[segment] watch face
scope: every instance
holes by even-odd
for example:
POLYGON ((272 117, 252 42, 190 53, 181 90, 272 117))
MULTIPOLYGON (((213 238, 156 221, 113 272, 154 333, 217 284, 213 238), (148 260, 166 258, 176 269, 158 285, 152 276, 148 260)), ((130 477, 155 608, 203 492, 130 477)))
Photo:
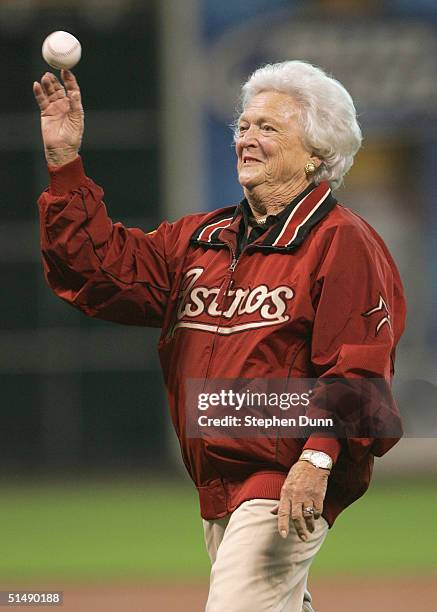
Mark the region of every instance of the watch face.
POLYGON ((321 468, 327 468, 330 466, 331 462, 330 458, 328 457, 323 453, 319 452, 315 452, 312 457, 312 459, 317 466, 321 468))

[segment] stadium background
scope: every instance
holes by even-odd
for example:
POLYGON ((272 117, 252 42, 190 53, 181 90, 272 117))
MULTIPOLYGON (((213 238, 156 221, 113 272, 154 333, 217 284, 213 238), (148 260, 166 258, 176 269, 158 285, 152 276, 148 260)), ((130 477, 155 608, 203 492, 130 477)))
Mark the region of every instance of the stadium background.
POLYGON ((177 443, 171 431, 155 349, 157 330, 121 327, 87 319, 55 298, 44 283, 39 257, 36 197, 46 186, 47 178, 40 140, 38 115, 30 84, 46 70, 39 51, 44 37, 53 30, 66 29, 81 39, 84 57, 75 71, 81 84, 86 114, 86 130, 82 151, 88 174, 104 187, 111 218, 150 231, 163 219, 240 200, 229 130, 240 85, 257 64, 289 58, 309 60, 335 75, 350 90, 356 102, 365 137, 364 146, 338 195, 379 229, 399 265, 409 304, 408 328, 399 348, 397 398, 410 415, 408 435, 388 456, 378 461, 370 493, 341 516, 315 563, 311 585, 319 611, 371 610, 437 610, 437 529, 435 520, 437 459, 435 403, 437 321, 435 268, 437 260, 437 4, 432 0, 305 0, 162 0, 17 0, 0 2, 2 84, 0 102, 0 260, 2 284, 0 346, 0 523, 1 527, 0 588, 61 588, 66 592, 64 609, 84 612, 101 610, 202 610, 209 568, 203 547, 196 495, 179 461, 177 443))

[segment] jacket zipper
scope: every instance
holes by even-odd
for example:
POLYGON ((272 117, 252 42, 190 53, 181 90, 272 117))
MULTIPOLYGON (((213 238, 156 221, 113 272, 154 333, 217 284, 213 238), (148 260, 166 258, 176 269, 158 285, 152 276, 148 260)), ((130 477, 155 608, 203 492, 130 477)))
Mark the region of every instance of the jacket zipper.
MULTIPOLYGON (((228 272, 223 284, 224 290, 223 301, 226 297, 226 295, 229 288, 233 273, 238 262, 238 259, 234 250, 230 244, 227 244, 231 252, 231 262, 228 268, 228 272)), ((201 440, 201 446, 203 450, 203 455, 213 472, 215 472, 219 477, 226 500, 226 507, 228 507, 228 497, 225 485, 224 484, 224 479, 223 475, 217 467, 217 466, 212 465, 208 458, 208 456, 205 448, 206 442, 203 437, 201 440)), ((205 373, 205 379, 209 378, 209 373, 214 359, 215 347, 218 335, 215 331, 213 339, 210 353, 205 373)), ((220 316, 218 321, 217 328, 220 326, 222 320, 222 316, 220 316)), ((220 289, 219 296, 221 291, 220 289)))
POLYGON ((228 245, 231 251, 231 261, 230 265, 228 269, 232 272, 234 272, 235 269, 239 258, 236 257, 236 253, 235 252, 230 245, 228 245))

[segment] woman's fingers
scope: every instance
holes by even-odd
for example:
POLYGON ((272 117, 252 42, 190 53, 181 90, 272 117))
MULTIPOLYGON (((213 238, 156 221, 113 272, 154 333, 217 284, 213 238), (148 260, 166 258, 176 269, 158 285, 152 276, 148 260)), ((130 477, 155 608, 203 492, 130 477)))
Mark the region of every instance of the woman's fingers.
POLYGON ((65 97, 65 91, 63 86, 59 82, 57 78, 51 73, 46 72, 43 76, 41 80, 41 84, 43 89, 46 94, 50 99, 50 101, 54 101, 61 98, 65 97))
POLYGON ((71 107, 73 111, 82 110, 80 90, 76 79, 72 72, 65 70, 61 70, 61 76, 65 86, 63 86, 53 73, 47 72, 42 76, 41 83, 34 82, 34 95, 42 111, 46 109, 50 102, 53 102, 66 96, 67 95, 71 102, 71 107))
POLYGON ((65 89, 56 76, 51 73, 49 73, 50 75, 52 84, 55 91, 61 91, 64 96, 65 94, 65 89))
POLYGON ((33 85, 33 90, 34 96, 39 107, 42 113, 48 106, 50 104, 47 96, 43 90, 40 83, 36 81, 35 81, 33 85))
POLYGON ((291 506, 290 499, 281 491, 281 497, 278 509, 278 530, 282 538, 286 538, 288 536, 291 510, 291 506))
POLYGON ((66 87, 67 92, 74 91, 76 90, 79 91, 79 86, 76 79, 74 75, 71 71, 63 69, 61 71, 61 77, 64 83, 65 89, 66 87))
POLYGON ((64 83, 67 93, 68 98, 70 99, 72 111, 78 111, 82 112, 81 94, 79 86, 76 79, 74 75, 71 71, 62 69, 61 73, 61 77, 64 83))
POLYGON ((84 128, 83 111, 80 99, 80 90, 74 78, 63 71, 63 80, 65 78, 66 88, 56 76, 49 72, 45 73, 39 82, 33 82, 33 92, 41 112, 41 128, 46 157, 49 164, 56 166, 61 166, 75 159, 79 150, 84 128))
POLYGON ((314 520, 314 516, 315 510, 314 505, 311 500, 306 500, 302 505, 302 513, 307 529, 310 533, 314 532, 315 527, 314 520))
POLYGON ((41 85, 43 90, 46 95, 46 96, 50 97, 54 92, 55 91, 52 83, 52 81, 49 73, 46 73, 42 76, 41 81, 41 85))

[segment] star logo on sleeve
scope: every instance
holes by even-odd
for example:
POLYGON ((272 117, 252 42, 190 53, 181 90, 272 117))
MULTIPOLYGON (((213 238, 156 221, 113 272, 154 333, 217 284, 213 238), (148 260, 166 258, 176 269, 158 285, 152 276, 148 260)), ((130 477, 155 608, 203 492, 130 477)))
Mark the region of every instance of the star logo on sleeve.
POLYGON ((392 326, 390 313, 386 303, 381 294, 379 294, 379 299, 378 304, 362 314, 365 317, 369 317, 379 312, 381 317, 376 326, 375 333, 376 337, 378 335, 382 327, 387 324, 391 330, 392 326))

